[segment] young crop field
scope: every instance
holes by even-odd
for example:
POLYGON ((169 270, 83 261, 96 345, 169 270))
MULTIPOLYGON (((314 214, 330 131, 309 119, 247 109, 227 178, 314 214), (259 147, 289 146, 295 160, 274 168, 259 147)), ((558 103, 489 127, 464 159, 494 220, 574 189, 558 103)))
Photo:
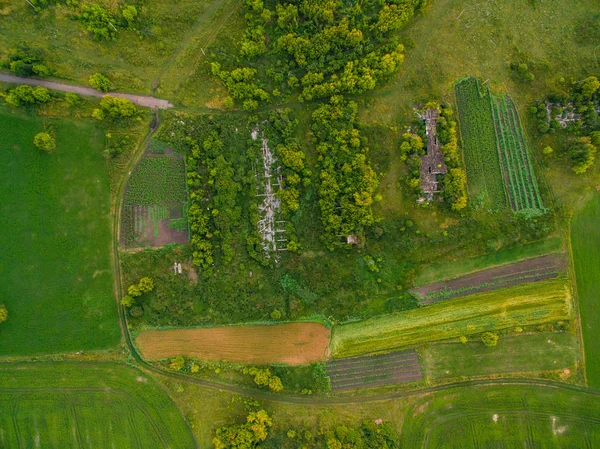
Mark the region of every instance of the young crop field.
POLYGON ((25 355, 109 348, 117 345, 120 337, 116 305, 112 292, 113 279, 110 258, 109 181, 105 160, 102 156, 103 134, 91 123, 53 120, 58 145, 52 153, 45 154, 33 146, 33 137, 44 128, 41 119, 0 110, 0 186, 2 209, 0 216, 0 302, 7 306, 10 318, 1 326, 0 355, 25 355))
POLYGON ((407 418, 402 430, 402 447, 417 448, 450 448, 454 449, 497 448, 593 448, 600 445, 600 402, 596 394, 531 386, 513 386, 506 385, 489 387, 479 386, 459 387, 419 398, 407 412, 407 418))
POLYGON ((455 90, 458 109, 458 116, 470 196, 476 203, 492 209, 503 208, 507 205, 505 188, 496 143, 493 118, 489 100, 489 92, 486 88, 483 94, 476 78, 468 78, 455 83, 455 90))
POLYGON ((330 379, 332 391, 341 391, 359 388, 363 388, 415 381, 420 380, 423 376, 422 369, 418 355, 414 350, 386 354, 328 361, 326 365, 327 374, 330 379))
POLYGON ((533 211, 544 211, 534 171, 517 109, 510 96, 489 96, 492 108, 498 149, 505 182, 507 186, 508 195, 512 209, 516 211, 528 210, 533 211))
POLYGON ((238 362, 256 364, 286 363, 292 365, 307 364, 324 360, 329 342, 330 331, 322 324, 308 323, 287 323, 275 325, 255 325, 203 328, 194 329, 148 330, 141 331, 136 338, 136 344, 145 358, 152 360, 182 356, 195 357, 202 360, 238 362))
POLYGON ((130 177, 122 210, 121 235, 121 244, 126 247, 151 246, 159 246, 171 243, 187 243, 188 239, 187 208, 187 198, 184 161, 182 157, 160 142, 156 141, 150 141, 146 153, 130 177))
POLYGON ((600 388, 600 195, 596 195, 573 220, 571 230, 571 235, 575 268, 577 289, 582 325, 582 330, 584 342, 586 369, 588 385, 594 388, 600 388))
POLYGON ((557 253, 529 259, 511 264, 501 266, 480 271, 450 280, 440 282, 413 289, 411 292, 420 298, 419 305, 429 305, 441 301, 477 292, 489 291, 517 284, 536 282, 557 277, 565 272, 566 262, 563 254, 557 253))
POLYGON ((553 237, 525 245, 520 245, 506 250, 498 251, 484 255, 465 259, 455 260, 427 265, 414 281, 414 285, 418 287, 439 282, 444 280, 453 279, 482 270, 509 264, 515 262, 557 252, 562 249, 562 241, 560 237, 553 237))
POLYGON ((36 363, 19 365, 6 365, 0 368, 0 446, 6 448, 106 448, 115 447, 190 449, 197 446, 177 407, 154 381, 141 372, 126 366, 109 363, 36 363))
POLYGON ((538 333, 513 336, 501 335, 496 347, 486 347, 479 339, 470 341, 465 344, 459 342, 431 344, 422 350, 422 359, 426 375, 430 379, 447 379, 452 378, 486 376, 507 373, 535 373, 545 371, 555 371, 562 370, 560 374, 568 378, 573 374, 578 360, 578 341, 575 335, 568 332, 542 332, 538 333))
POLYGON ((490 292, 478 293, 453 300, 437 303, 430 306, 334 327, 331 346, 333 357, 338 358, 351 357, 365 354, 390 351, 397 348, 405 348, 427 342, 440 340, 522 325, 537 324, 567 319, 571 316, 569 288, 559 279, 508 287, 490 292))

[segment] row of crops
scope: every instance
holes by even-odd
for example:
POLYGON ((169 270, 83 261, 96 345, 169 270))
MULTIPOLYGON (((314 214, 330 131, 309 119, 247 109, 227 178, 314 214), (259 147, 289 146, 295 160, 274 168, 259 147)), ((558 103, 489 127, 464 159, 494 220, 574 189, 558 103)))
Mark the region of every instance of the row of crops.
POLYGON ((327 374, 330 379, 332 391, 342 391, 350 389, 371 387, 404 382, 412 382, 420 380, 423 376, 422 369, 417 353, 413 350, 409 350, 387 354, 335 360, 327 362, 327 374))
POLYGON ((545 212, 528 150, 524 133, 517 109, 510 96, 492 96, 488 88, 482 90, 476 78, 472 77, 460 81, 455 84, 455 90, 463 149, 467 172, 469 192, 473 200, 493 209, 498 209, 510 206, 514 211, 545 212))
POLYGON ((455 89, 461 136, 468 181, 469 193, 472 199, 492 209, 507 207, 506 190, 497 149, 493 118, 489 100, 489 90, 482 93, 477 79, 472 77, 462 80, 455 85, 455 89))
POLYGON ((541 198, 526 143, 523 130, 516 107, 509 95, 495 97, 490 96, 497 139, 498 150, 505 179, 508 184, 508 191, 512 209, 517 211, 532 210, 545 210, 542 204, 541 198))

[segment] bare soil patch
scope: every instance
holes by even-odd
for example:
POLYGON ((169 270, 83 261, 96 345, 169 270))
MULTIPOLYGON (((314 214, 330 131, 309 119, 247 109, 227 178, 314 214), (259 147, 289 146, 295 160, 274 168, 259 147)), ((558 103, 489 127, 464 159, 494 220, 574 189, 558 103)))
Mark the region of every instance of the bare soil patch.
POLYGON ((496 289, 528 282, 534 282, 554 278, 566 270, 566 261, 563 254, 555 253, 521 261, 511 264, 484 270, 454 279, 426 285, 410 291, 419 298, 421 305, 428 305, 443 300, 477 292, 490 291, 496 289))
POLYGON ((324 325, 316 323, 287 323, 275 325, 259 325, 237 326, 191 329, 157 330, 141 331, 135 342, 145 359, 153 360, 180 356, 195 357, 203 360, 239 362, 254 364, 286 363, 292 365, 307 364, 325 360, 330 338, 330 332, 324 325))

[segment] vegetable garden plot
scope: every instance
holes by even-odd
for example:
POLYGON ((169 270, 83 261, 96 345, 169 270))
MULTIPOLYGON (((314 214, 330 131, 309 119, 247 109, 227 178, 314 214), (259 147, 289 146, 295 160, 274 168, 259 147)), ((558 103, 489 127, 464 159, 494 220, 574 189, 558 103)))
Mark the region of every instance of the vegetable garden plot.
POLYGON ((470 196, 478 202, 489 208, 502 208, 507 206, 505 187, 497 149, 492 112, 489 100, 489 91, 481 93, 479 84, 476 78, 467 78, 456 83, 455 89, 461 138, 467 173, 467 178, 470 196))
POLYGON ((138 164, 129 181, 122 210, 121 233, 121 244, 126 247, 153 246, 159 246, 171 243, 187 243, 188 239, 187 210, 187 198, 185 178, 185 170, 183 158, 172 150, 159 142, 151 141, 144 157, 138 164))
POLYGON ((330 361, 326 364, 327 374, 330 378, 332 391, 341 391, 358 388, 372 387, 397 383, 417 381, 423 377, 422 368, 417 353, 412 350, 387 354, 330 361))
POLYGON ((512 209, 516 211, 532 210, 537 211, 544 211, 536 179, 526 143, 523 130, 516 107, 509 95, 496 97, 490 97, 494 119, 494 123, 497 140, 497 147, 512 209))

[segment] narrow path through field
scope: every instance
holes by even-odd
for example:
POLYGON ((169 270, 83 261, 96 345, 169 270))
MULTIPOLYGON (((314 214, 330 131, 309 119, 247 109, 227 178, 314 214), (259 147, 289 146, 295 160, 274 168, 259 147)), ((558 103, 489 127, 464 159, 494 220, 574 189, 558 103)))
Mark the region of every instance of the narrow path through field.
POLYGON ((0 81, 11 83, 45 87, 49 89, 73 93, 85 96, 102 97, 109 95, 116 97, 125 98, 137 105, 151 108, 166 109, 174 107, 171 103, 166 100, 159 99, 154 97, 114 92, 104 93, 91 88, 45 80, 41 80, 21 77, 0 73, 0 81))

